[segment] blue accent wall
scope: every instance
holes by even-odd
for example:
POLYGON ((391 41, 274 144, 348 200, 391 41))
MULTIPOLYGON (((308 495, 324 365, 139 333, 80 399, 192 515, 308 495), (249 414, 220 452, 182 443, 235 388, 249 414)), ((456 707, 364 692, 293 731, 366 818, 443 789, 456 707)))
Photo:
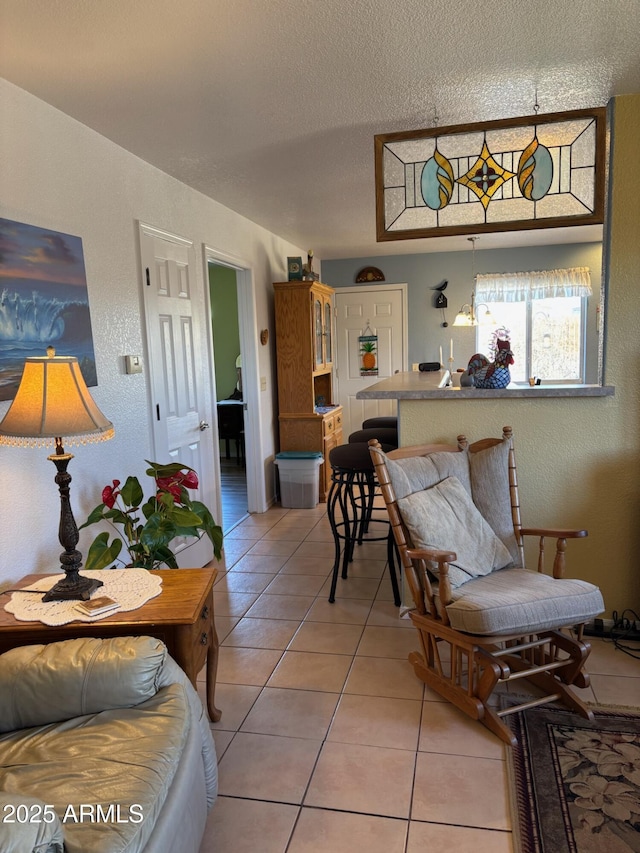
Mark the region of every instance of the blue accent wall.
MULTIPOLYGON (((371 283, 370 288, 384 288, 385 283, 406 283, 408 287, 408 363, 439 360, 439 346, 447 359, 452 338, 459 367, 465 365, 464 355, 471 356, 475 351, 474 329, 452 327, 453 321, 462 304, 470 302, 472 290, 473 256, 471 249, 463 252, 445 252, 329 260, 322 261, 322 277, 324 282, 336 288, 354 286, 357 274, 365 266, 376 266, 384 273, 386 282, 371 283), (432 290, 445 280, 449 281, 445 294, 449 302, 445 313, 449 326, 442 328, 442 311, 434 307, 436 291, 432 290)), ((475 252, 475 274, 553 269, 586 266, 590 269, 593 293, 589 301, 587 324, 587 348, 586 383, 598 382, 598 341, 597 320, 602 274, 602 243, 586 243, 480 250, 480 237, 475 252)))

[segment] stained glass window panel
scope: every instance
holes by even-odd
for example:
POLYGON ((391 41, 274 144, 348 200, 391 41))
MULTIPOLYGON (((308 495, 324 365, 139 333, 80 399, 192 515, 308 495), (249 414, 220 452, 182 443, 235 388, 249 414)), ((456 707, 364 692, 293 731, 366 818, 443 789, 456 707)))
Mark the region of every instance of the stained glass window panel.
POLYGON ((376 136, 376 208, 378 240, 402 239, 450 234, 602 223, 604 208, 605 109, 600 108, 543 116, 532 116, 509 120, 376 136))

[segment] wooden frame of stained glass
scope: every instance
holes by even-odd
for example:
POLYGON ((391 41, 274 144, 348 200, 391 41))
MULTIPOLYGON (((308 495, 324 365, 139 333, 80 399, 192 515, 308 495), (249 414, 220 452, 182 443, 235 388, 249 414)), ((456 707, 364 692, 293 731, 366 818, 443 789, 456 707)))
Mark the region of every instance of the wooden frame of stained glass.
POLYGON ((590 109, 379 135, 375 136, 376 224, 378 241, 582 225, 602 224, 604 215, 606 143, 606 108, 590 109))

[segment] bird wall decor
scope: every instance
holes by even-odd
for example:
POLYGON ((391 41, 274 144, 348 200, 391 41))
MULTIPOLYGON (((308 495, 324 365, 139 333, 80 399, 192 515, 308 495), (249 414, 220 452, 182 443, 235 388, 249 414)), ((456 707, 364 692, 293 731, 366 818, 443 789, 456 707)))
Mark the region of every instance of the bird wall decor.
POLYGON ((497 349, 495 360, 491 363, 487 357, 479 353, 474 354, 470 360, 466 372, 468 376, 472 377, 474 386, 483 389, 498 389, 505 388, 509 385, 511 378, 509 367, 515 362, 509 339, 503 340, 499 339, 496 343, 497 349))

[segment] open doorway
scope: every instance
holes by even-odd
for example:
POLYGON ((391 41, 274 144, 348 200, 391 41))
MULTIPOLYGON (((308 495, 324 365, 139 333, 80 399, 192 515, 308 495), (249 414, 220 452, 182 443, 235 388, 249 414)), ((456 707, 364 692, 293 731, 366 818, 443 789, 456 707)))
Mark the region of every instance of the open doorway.
MULTIPOLYGON (((263 431, 260 398, 262 380, 259 374, 259 362, 255 288, 251 266, 247 260, 205 245, 203 247, 205 280, 209 281, 209 269, 211 265, 231 270, 235 274, 237 302, 236 313, 232 316, 237 317, 242 365, 242 403, 244 426, 245 469, 248 513, 264 513, 267 508, 263 431)), ((214 439, 214 473, 218 486, 220 482, 220 452, 214 439)), ((213 368, 210 373, 211 387, 216 400, 224 399, 224 393, 215 390, 215 379, 213 368)), ((214 370, 218 357, 211 342, 210 353, 214 370)), ((221 489, 215 488, 220 497, 217 506, 222 506, 221 489)), ((206 287, 207 304, 210 300, 210 288, 206 287)), ((218 433, 217 422, 214 417, 216 438, 218 433)), ((211 323, 211 338, 213 341, 213 323, 211 323)), ((226 456, 226 448, 223 444, 223 456, 226 456)), ((236 449, 232 443, 231 453, 236 449)), ((218 515, 222 518, 223 512, 219 511, 218 515)))
POLYGON ((208 270, 215 381, 218 434, 222 517, 221 525, 225 534, 248 514, 246 464, 245 412, 246 408, 243 391, 241 342, 239 325, 237 272, 234 268, 209 261, 208 270))

